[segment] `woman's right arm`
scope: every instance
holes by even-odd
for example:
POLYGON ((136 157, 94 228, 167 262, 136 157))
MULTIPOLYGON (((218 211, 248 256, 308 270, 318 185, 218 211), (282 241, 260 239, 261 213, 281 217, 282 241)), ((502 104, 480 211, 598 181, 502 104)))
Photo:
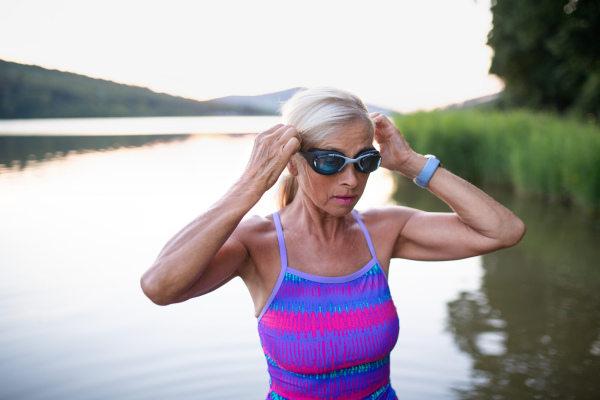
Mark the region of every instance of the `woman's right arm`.
POLYGON ((143 275, 141 279, 142 290, 155 304, 164 305, 180 302, 210 292, 237 274, 238 269, 249 261, 249 253, 244 243, 244 232, 237 228, 242 219, 268 189, 274 185, 290 158, 300 147, 300 136, 293 127, 280 124, 260 134, 256 138, 250 159, 242 175, 222 198, 204 213, 192 221, 167 242, 153 264, 143 275))

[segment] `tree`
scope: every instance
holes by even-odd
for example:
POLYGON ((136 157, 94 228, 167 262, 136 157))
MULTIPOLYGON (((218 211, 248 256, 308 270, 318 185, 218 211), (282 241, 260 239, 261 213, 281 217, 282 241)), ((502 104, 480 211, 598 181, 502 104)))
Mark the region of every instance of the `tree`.
POLYGON ((600 2, 596 0, 549 0, 538 2, 515 0, 492 0, 493 27, 488 37, 488 44, 494 51, 490 72, 504 80, 505 86, 502 102, 507 105, 591 115, 596 119, 600 118, 600 35, 600 2))

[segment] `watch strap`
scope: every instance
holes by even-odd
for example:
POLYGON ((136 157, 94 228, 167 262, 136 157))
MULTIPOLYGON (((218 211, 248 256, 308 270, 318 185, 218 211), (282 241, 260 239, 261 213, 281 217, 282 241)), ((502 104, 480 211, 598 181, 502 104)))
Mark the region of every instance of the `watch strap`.
POLYGON ((417 185, 423 188, 427 187, 430 180, 434 173, 437 169, 440 164, 440 160, 435 157, 436 156, 430 155, 425 155, 428 159, 425 165, 419 174, 414 180, 417 185))

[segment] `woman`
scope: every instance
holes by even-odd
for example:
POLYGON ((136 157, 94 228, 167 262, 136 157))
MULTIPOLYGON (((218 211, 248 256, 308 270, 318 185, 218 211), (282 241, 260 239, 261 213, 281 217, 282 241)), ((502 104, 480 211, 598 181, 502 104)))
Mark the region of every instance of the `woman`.
POLYGON ((284 125, 278 125, 258 135, 247 166, 239 179, 219 201, 175 235, 165 246, 150 269, 143 276, 141 282, 144 293, 155 303, 162 305, 180 302, 211 292, 237 276, 241 277, 251 293, 261 341, 271 379, 268 399, 327 398, 362 399, 396 399, 389 377, 389 355, 398 338, 399 322, 386 280, 391 258, 422 260, 448 260, 469 257, 515 245, 525 233, 524 224, 515 215, 478 189, 439 166, 439 160, 414 153, 390 119, 378 113, 369 115, 363 103, 353 94, 330 88, 316 88, 297 93, 283 107, 284 125), (381 163, 382 167, 401 173, 445 201, 455 213, 429 213, 405 207, 392 207, 356 212, 354 207, 364 190, 370 173, 377 169, 381 163), (286 167, 290 174, 282 184, 281 209, 271 216, 242 219, 275 182, 286 167))

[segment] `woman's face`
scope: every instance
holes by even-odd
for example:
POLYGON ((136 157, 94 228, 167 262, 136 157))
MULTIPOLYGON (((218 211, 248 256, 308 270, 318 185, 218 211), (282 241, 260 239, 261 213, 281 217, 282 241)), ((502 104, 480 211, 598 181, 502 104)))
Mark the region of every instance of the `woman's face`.
MULTIPOLYGON (((354 207, 362 195, 366 185, 369 175, 358 171, 351 163, 344 166, 342 170, 332 175, 321 175, 314 171, 300 155, 295 155, 298 174, 298 182, 305 195, 320 209, 334 216, 342 216, 348 214, 354 207)), ((360 122, 342 128, 327 140, 320 143, 317 147, 324 150, 333 150, 343 153, 346 157, 355 158, 364 151, 373 149, 373 137, 369 132, 364 123, 360 122)))

